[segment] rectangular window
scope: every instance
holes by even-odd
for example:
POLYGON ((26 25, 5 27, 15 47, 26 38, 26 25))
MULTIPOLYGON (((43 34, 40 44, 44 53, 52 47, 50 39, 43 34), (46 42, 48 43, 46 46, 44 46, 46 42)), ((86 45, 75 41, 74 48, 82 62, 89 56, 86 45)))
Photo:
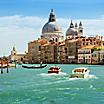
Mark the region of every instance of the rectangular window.
POLYGON ((66 59, 68 59, 68 56, 66 56, 66 59))
POLYGON ((41 51, 41 46, 39 46, 39 51, 41 51))

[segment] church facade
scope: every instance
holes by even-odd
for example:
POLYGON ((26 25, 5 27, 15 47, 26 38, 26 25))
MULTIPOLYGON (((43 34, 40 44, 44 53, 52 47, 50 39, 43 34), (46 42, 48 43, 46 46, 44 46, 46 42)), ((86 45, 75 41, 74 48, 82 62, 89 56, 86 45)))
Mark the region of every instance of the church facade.
POLYGON ((13 47, 13 48, 10 55, 8 57, 9 62, 15 62, 15 61, 20 64, 23 63, 28 63, 28 53, 24 52, 26 53, 19 53, 17 52, 15 47, 13 47))
MULTIPOLYGON (((104 46, 104 40, 103 42, 102 38, 90 37, 83 36, 83 27, 82 22, 79 22, 79 24, 75 23, 74 25, 72 19, 68 29, 66 31, 66 35, 64 40, 64 34, 62 32, 61 28, 58 24, 56 20, 56 18, 55 14, 52 9, 49 16, 49 19, 47 23, 43 26, 42 30, 42 34, 38 40, 34 40, 28 43, 28 62, 31 63, 41 63, 39 62, 48 63, 80 63, 79 59, 80 55, 80 54, 79 50, 83 48, 81 47, 92 46, 104 46)), ((94 52, 90 51, 92 52, 91 54, 94 52)))

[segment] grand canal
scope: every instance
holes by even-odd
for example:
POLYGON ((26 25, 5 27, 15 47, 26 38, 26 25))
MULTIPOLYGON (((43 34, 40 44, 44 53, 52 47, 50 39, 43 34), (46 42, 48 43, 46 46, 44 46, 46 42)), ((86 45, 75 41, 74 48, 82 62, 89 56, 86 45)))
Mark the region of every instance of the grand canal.
POLYGON ((53 66, 49 64, 46 68, 40 69, 25 69, 20 66, 19 66, 15 69, 16 68, 11 68, 10 67, 8 75, 6 72, 6 70, 4 70, 4 74, 0 74, 0 104, 104 104, 104 66, 96 65, 75 65, 61 64, 57 65, 61 67, 61 69, 62 69, 60 74, 56 75, 51 75, 47 74, 47 71, 50 66, 53 66), (71 72, 72 69, 80 66, 82 67, 83 66, 89 68, 91 72, 90 73, 90 78, 86 79, 74 79, 72 80, 68 77, 71 72))

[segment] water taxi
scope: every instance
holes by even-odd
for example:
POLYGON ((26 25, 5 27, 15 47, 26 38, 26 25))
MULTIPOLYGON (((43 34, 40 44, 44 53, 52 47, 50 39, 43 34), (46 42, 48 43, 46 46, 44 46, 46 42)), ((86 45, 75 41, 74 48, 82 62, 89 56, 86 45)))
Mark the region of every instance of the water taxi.
POLYGON ((48 71, 49 74, 52 73, 58 74, 60 72, 61 68, 57 66, 53 66, 49 68, 48 71))
POLYGON ((87 78, 89 75, 90 70, 88 68, 84 67, 81 67, 73 69, 71 75, 70 73, 70 78, 87 78))

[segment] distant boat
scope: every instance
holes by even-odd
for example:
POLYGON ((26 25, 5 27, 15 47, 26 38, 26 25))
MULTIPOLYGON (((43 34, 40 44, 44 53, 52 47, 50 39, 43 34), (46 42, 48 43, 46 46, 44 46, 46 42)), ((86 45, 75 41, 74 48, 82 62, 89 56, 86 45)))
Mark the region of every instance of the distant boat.
POLYGON ((9 65, 7 66, 11 67, 15 67, 17 65, 14 63, 9 63, 9 65))
POLYGON ((0 63, 0 68, 7 68, 7 64, 3 64, 2 67, 0 63))
POLYGON ((54 73, 58 74, 60 72, 61 68, 57 66, 53 66, 49 68, 48 71, 49 74, 54 73))
POLYGON ((84 67, 81 67, 73 69, 71 75, 70 73, 70 78, 87 78, 89 75, 90 70, 84 67))
POLYGON ((33 66, 22 65, 23 68, 34 69, 43 68, 47 66, 47 64, 45 65, 33 66))
POLYGON ((15 67, 15 64, 11 63, 8 63, 8 66, 7 64, 3 64, 3 65, 2 67, 0 63, 0 68, 5 68, 9 67, 7 68, 14 67, 15 67))

